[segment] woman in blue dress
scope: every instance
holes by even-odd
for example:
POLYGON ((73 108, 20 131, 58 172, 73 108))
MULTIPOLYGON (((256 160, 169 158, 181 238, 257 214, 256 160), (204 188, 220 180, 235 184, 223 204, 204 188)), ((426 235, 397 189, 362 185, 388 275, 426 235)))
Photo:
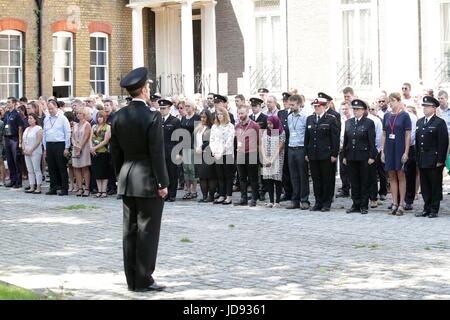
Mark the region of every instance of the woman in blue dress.
POLYGON ((406 189, 405 164, 408 160, 409 149, 410 145, 412 124, 409 116, 407 112, 403 110, 404 106, 401 102, 401 97, 400 93, 392 93, 389 97, 390 105, 393 112, 385 113, 383 124, 383 134, 381 143, 382 147, 381 159, 385 165, 385 169, 389 174, 393 204, 391 215, 403 216, 404 212, 406 189))

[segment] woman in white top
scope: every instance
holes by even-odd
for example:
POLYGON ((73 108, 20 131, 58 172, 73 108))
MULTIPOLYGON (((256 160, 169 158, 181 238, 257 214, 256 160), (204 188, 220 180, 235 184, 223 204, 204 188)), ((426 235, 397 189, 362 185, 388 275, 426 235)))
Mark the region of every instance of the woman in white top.
POLYGON ((231 123, 228 111, 222 107, 216 107, 216 116, 215 123, 211 129, 210 146, 211 151, 216 163, 216 169, 219 187, 219 197, 213 204, 219 204, 230 205, 232 202, 232 194, 233 178, 235 170, 234 169, 234 148, 235 128, 231 123))
POLYGON ((91 148, 91 124, 86 120, 86 116, 89 112, 88 107, 83 107, 78 110, 77 115, 79 123, 75 124, 72 134, 72 143, 73 147, 72 158, 72 163, 78 188, 77 196, 82 197, 90 197, 90 174, 91 158, 90 154, 91 148), (83 193, 83 178, 85 185, 85 189, 83 193))
POLYGON ((26 128, 23 134, 23 143, 22 147, 28 173, 30 188, 26 193, 41 194, 42 174, 41 169, 41 162, 43 151, 42 146, 43 132, 41 127, 37 125, 38 120, 38 116, 33 113, 28 116, 29 127, 26 128))

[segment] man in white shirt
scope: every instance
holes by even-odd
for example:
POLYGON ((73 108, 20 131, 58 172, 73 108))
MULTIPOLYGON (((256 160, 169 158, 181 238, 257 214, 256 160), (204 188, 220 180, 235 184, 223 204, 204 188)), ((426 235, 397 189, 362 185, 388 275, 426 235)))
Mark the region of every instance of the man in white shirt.
POLYGON ((411 95, 411 88, 412 88, 410 83, 404 83, 402 87, 402 103, 406 105, 404 106, 414 106, 415 104, 414 98, 411 95))
POLYGON ((416 195, 416 179, 417 171, 415 146, 416 142, 416 128, 418 119, 413 112, 409 112, 408 108, 404 108, 410 117, 412 126, 411 135, 411 142, 409 152, 409 157, 408 161, 405 166, 406 174, 406 187, 405 206, 405 210, 409 211, 413 210, 413 205, 416 195))
POLYGON ((381 119, 377 115, 378 111, 374 103, 369 109, 368 118, 374 122, 375 126, 376 138, 375 142, 376 148, 378 152, 376 162, 371 168, 372 169, 371 174, 372 187, 369 198, 371 203, 370 204, 371 208, 378 208, 378 193, 380 196, 380 200, 385 200, 387 192, 387 185, 386 174, 383 165, 381 161, 381 140, 383 132, 383 125, 381 119), (380 183, 380 187, 378 190, 377 176, 379 176, 380 183))
POLYGON ((347 120, 353 118, 353 114, 350 105, 353 98, 346 98, 341 104, 341 121, 340 142, 339 165, 339 171, 340 177, 342 184, 342 186, 338 193, 338 197, 350 197, 350 189, 351 187, 348 166, 343 164, 343 149, 345 129, 345 124, 347 120))

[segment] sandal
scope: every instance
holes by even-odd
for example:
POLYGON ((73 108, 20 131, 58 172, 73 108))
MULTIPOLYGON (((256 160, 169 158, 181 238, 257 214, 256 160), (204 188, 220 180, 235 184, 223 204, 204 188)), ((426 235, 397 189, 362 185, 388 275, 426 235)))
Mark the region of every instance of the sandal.
POLYGON ((83 195, 83 190, 79 189, 78 190, 76 194, 77 197, 82 197, 83 195))
POLYGON ((189 192, 187 193, 186 193, 182 199, 184 200, 188 200, 191 199, 191 193, 189 192))
POLYGON ((101 194, 101 198, 107 198, 108 196, 106 192, 102 192, 101 194))
POLYGON ((82 197, 89 197, 90 195, 90 191, 89 190, 85 190, 83 194, 82 193, 82 197))
POLYGON ((102 196, 102 192, 101 194, 100 192, 95 195, 96 198, 100 198, 102 196))
POLYGON ((399 207, 396 213, 396 216, 404 216, 404 207, 400 206, 402 207, 399 207))
POLYGON ((197 199, 198 198, 198 194, 196 193, 191 193, 190 199, 197 199))
POLYGON ((392 207, 392 211, 391 209, 390 215, 396 215, 397 213, 398 207, 399 209, 398 205, 393 205, 392 207))

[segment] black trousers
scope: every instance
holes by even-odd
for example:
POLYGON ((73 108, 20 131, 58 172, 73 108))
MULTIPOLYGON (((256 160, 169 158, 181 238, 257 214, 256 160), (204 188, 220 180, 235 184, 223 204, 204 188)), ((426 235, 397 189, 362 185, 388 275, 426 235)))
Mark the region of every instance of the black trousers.
POLYGON ((170 154, 166 154, 166 165, 168 173, 169 180, 168 195, 169 198, 176 198, 178 185, 177 165, 172 162, 170 154))
POLYGON ((109 175, 107 187, 107 191, 115 192, 116 194, 117 190, 117 186, 116 184, 117 180, 113 162, 112 159, 112 157, 110 157, 109 175))
POLYGON ((282 184, 284 191, 285 196, 287 200, 291 200, 292 198, 293 188, 291 180, 289 165, 289 152, 285 152, 285 156, 283 168, 282 184))
POLYGON ((376 164, 376 168, 380 186, 379 185, 378 194, 381 196, 386 196, 388 192, 388 184, 387 177, 384 165, 381 160, 381 152, 377 154, 376 164))
POLYGON ((406 190, 405 203, 408 204, 412 205, 415 199, 416 193, 416 180, 417 168, 415 151, 415 147, 411 146, 409 150, 409 157, 408 161, 405 166, 406 170, 405 177, 406 175, 406 190))
POLYGON ((282 187, 282 183, 283 182, 270 179, 268 180, 264 180, 265 185, 265 189, 269 192, 270 203, 275 204, 275 203, 279 204, 281 199, 282 187))
POLYGON ((8 167, 10 174, 10 179, 11 183, 20 186, 22 185, 22 176, 20 168, 20 159, 18 153, 18 146, 19 144, 18 137, 5 137, 6 160, 7 160, 8 167))
POLYGON ((143 289, 151 285, 154 281, 152 275, 155 269, 159 241, 161 220, 164 203, 163 199, 157 198, 152 199, 131 197, 123 196, 123 217, 124 221, 123 228, 123 245, 124 267, 127 282, 129 290, 143 289))
POLYGON ((240 178, 240 183, 241 195, 242 199, 247 199, 247 189, 249 182, 252 189, 252 200, 257 202, 258 196, 258 161, 250 161, 256 159, 257 159, 257 155, 253 154, 245 153, 247 154, 238 153, 237 156, 238 170, 240 178))
POLYGON ((370 178, 369 187, 370 192, 369 195, 369 199, 372 201, 377 201, 378 199, 378 186, 377 171, 378 167, 377 164, 377 160, 375 160, 375 163, 369 167, 369 176, 370 174, 369 180, 370 178))
POLYGON ((424 209, 426 211, 429 213, 439 213, 440 205, 441 200, 442 202, 443 182, 443 169, 441 166, 440 168, 420 169, 421 188, 422 196, 425 202, 424 209))
POLYGON ((292 186, 292 196, 291 201, 296 204, 305 203, 309 203, 310 188, 309 179, 309 174, 308 163, 305 159, 305 149, 296 149, 288 148, 288 163, 292 186))
POLYGON ((339 155, 340 174, 340 178, 342 183, 342 192, 346 193, 344 194, 349 194, 351 186, 350 178, 349 174, 349 170, 348 166, 343 164, 344 154, 342 150, 339 155))
POLYGON ((335 182, 336 164, 331 162, 331 160, 315 160, 310 162, 311 176, 313 181, 313 185, 314 193, 316 201, 316 206, 320 206, 324 208, 330 208, 333 199, 335 186, 335 182))
POLYGON ((351 185, 351 191, 353 203, 353 206, 358 209, 368 209, 369 204, 370 184, 372 180, 371 173, 373 177, 373 171, 375 168, 375 164, 369 167, 368 160, 362 161, 349 161, 348 163, 349 173, 351 185))
POLYGON ((223 156, 221 161, 217 161, 215 167, 217 175, 218 183, 219 194, 221 197, 232 196, 233 183, 234 173, 235 172, 234 157, 230 155, 228 156, 223 156))
POLYGON ((50 191, 54 191, 58 190, 67 191, 68 189, 68 178, 67 163, 67 159, 64 155, 65 146, 65 142, 46 142, 47 161, 50 178, 50 191))

